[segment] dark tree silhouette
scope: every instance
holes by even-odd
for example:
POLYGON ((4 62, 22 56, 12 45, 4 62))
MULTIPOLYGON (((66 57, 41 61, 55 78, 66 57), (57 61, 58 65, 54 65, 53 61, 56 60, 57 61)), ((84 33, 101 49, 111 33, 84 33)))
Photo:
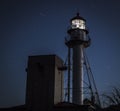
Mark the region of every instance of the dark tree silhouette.
POLYGON ((113 87, 112 91, 108 94, 103 94, 104 101, 108 106, 113 105, 120 105, 120 88, 114 87, 113 87))

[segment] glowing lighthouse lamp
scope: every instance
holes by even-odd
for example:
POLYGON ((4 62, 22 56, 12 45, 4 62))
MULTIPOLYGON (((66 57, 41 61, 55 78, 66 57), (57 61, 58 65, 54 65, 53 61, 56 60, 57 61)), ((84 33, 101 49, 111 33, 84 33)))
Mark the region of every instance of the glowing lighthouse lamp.
MULTIPOLYGON (((77 13, 77 15, 73 18, 70 20, 70 27, 67 32, 69 34, 69 38, 67 39, 65 43, 69 49, 72 48, 72 80, 73 78, 72 85, 72 102, 76 104, 82 105, 83 103, 83 69, 84 57, 83 52, 84 48, 88 47, 90 45, 90 41, 87 36, 88 32, 87 28, 86 30, 86 24, 85 26, 86 21, 83 17, 79 16, 79 13, 77 13)), ((68 82, 70 82, 69 79, 68 82)), ((70 94, 69 91, 68 94, 70 94)), ((67 96, 70 97, 70 95, 67 96)))
POLYGON ((77 28, 81 29, 85 29, 85 21, 78 18, 74 18, 72 21, 72 26, 71 24, 72 28, 73 29, 77 28))

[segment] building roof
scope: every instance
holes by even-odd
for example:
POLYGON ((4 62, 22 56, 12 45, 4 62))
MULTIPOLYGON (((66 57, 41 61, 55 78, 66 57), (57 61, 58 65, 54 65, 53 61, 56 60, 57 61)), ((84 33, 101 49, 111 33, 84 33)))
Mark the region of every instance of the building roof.
POLYGON ((20 106, 16 106, 4 108, 0 108, 0 111, 27 111, 26 108, 26 106, 24 105, 18 105, 20 106))
POLYGON ((70 111, 71 110, 72 111, 73 109, 79 111, 87 111, 91 109, 91 111, 94 111, 95 109, 93 106, 89 105, 80 105, 72 103, 66 102, 61 102, 57 104, 53 107, 56 109, 65 109, 61 111, 67 110, 65 111, 69 110, 70 111))

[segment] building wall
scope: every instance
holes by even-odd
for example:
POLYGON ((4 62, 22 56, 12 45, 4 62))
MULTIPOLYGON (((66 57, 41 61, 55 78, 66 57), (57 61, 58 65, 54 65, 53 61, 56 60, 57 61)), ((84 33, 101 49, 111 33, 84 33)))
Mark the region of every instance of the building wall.
POLYGON ((54 55, 42 55, 38 56, 29 56, 28 60, 27 77, 26 97, 26 103, 28 110, 33 110, 37 111, 43 109, 43 110, 47 110, 47 108, 51 109, 53 105, 59 102, 61 102, 62 98, 62 94, 63 90, 62 86, 63 86, 62 80, 63 76, 62 72, 58 70, 58 67, 61 67, 63 65, 63 61, 58 57, 54 55))
POLYGON ((55 62, 55 77, 54 90, 54 104, 56 104, 62 101, 63 101, 63 86, 64 88, 63 84, 64 86, 63 81, 64 83, 63 76, 63 72, 57 69, 62 66, 64 65, 60 63, 62 62, 61 61, 56 55, 55 62))

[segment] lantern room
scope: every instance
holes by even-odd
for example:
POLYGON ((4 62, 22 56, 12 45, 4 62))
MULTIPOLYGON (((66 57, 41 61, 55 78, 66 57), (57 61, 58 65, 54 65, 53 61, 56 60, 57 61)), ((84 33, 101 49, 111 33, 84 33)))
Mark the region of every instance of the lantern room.
POLYGON ((71 22, 71 28, 74 29, 78 28, 79 29, 84 29, 85 31, 86 27, 85 24, 86 20, 78 15, 80 14, 78 13, 77 12, 77 16, 73 18, 72 18, 70 22, 71 22))

